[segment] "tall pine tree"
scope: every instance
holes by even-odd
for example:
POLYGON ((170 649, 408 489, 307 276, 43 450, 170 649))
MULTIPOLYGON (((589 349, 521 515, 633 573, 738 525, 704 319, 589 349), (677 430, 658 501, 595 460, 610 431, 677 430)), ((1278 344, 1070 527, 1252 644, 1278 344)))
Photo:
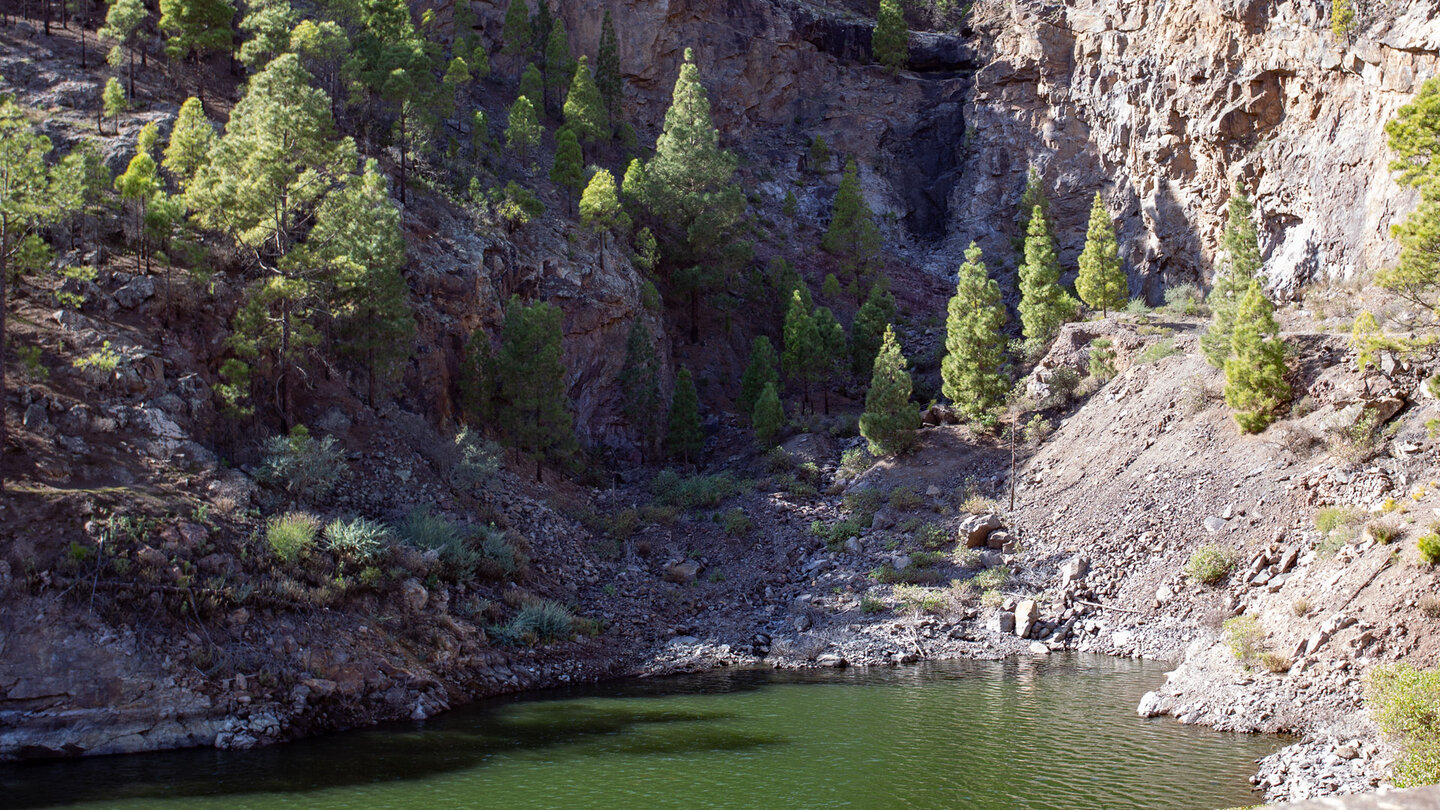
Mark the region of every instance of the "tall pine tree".
POLYGON ((591 73, 586 57, 582 55, 577 62, 563 107, 564 118, 567 126, 571 127, 579 138, 587 143, 594 143, 609 139, 611 127, 605 105, 591 73))
POLYGON ((536 482, 543 482, 543 462, 568 459, 574 449, 573 420, 568 408, 562 345, 562 315, 559 308, 545 301, 524 305, 518 297, 512 297, 507 307, 500 347, 494 357, 493 410, 501 433, 510 445, 536 462, 536 482))
POLYGON ((618 380, 622 396, 622 412, 634 434, 635 441, 641 449, 642 459, 653 453, 660 437, 662 406, 660 387, 660 368, 651 333, 643 321, 637 319, 633 324, 626 343, 625 356, 618 380))
POLYGON ((167 36, 166 52, 172 60, 187 60, 193 63, 198 94, 203 100, 204 86, 201 65, 205 54, 230 51, 233 40, 232 21, 236 10, 229 0, 160 0, 159 7, 161 14, 157 27, 167 36))
POLYGON ((507 147, 515 152, 523 164, 531 150, 538 146, 541 140, 542 129, 530 99, 521 94, 509 109, 505 134, 507 147))
POLYGON ((1049 227, 1041 206, 1037 204, 1033 209, 1028 228, 1023 261, 1018 271, 1021 299, 1019 309, 1023 333, 1031 350, 1041 350, 1053 340, 1061 325, 1073 317, 1077 304, 1060 285, 1059 262, 1049 227))
POLYGON ((1215 275, 1207 301, 1212 310, 1212 321, 1206 333, 1201 336, 1201 348, 1208 362, 1218 368, 1223 368, 1232 351, 1232 337, 1236 322, 1236 313, 1261 267, 1258 234, 1252 219, 1253 207, 1241 184, 1237 181, 1227 210, 1227 224, 1222 236, 1221 247, 1224 254, 1224 263, 1215 275))
POLYGON ((215 132, 212 124, 205 115, 202 104, 197 97, 191 97, 182 104, 164 154, 162 166, 173 177, 180 188, 184 189, 201 165, 205 162, 215 139, 215 132))
POLYGON ((1225 398, 1240 429, 1249 433, 1261 432, 1275 419, 1277 410, 1288 400, 1291 390, 1286 380, 1285 344, 1279 337, 1279 330, 1273 315, 1273 306, 1266 297, 1258 280, 1254 279, 1236 311, 1232 339, 1232 354, 1223 364, 1226 378, 1225 398))
POLYGON ((887 324, 873 367, 870 386, 867 392, 865 409, 858 422, 861 434, 868 442, 871 453, 878 455, 901 453, 913 446, 920 423, 919 412, 911 402, 912 380, 906 368, 907 364, 892 328, 887 324))
POLYGON ((772 381, 765 384, 757 398, 750 416, 756 438, 760 446, 767 449, 774 446, 776 439, 784 427, 785 419, 783 407, 777 389, 777 383, 772 381))
POLYGON ((822 406, 824 414, 829 415, 829 393, 835 382, 836 378, 847 364, 847 341, 845 331, 829 308, 821 307, 815 310, 813 314, 820 350, 816 362, 816 374, 822 385, 822 406))
POLYGON ((698 410, 698 397, 690 370, 683 366, 677 375, 667 420, 666 446, 671 456, 689 463, 697 461, 703 451, 704 433, 698 410))
MULTIPOLYGON (((544 82, 544 97, 546 114, 551 114, 559 110, 561 95, 570 84, 574 73, 574 66, 570 54, 568 36, 563 20, 556 20, 551 27, 549 36, 545 47, 544 82)), ((545 6, 545 0, 540 5, 545 6)))
POLYGON ((554 159, 549 176, 551 180, 563 189, 568 205, 573 205, 576 198, 585 186, 582 149, 574 132, 567 126, 557 131, 554 159))
POLYGON ((529 11, 525 0, 510 0, 504 19, 502 31, 502 53, 516 58, 519 65, 523 66, 531 52, 531 45, 533 34, 530 25, 529 11))
POLYGON ((742 376, 736 407, 739 412, 750 415, 753 411, 761 391, 768 385, 778 385, 779 379, 777 354, 769 338, 764 335, 759 335, 752 341, 752 348, 746 369, 742 376))
POLYGON ((858 378, 872 370, 875 356, 878 351, 885 327, 895 320, 896 306, 893 297, 881 282, 872 286, 868 298, 857 312, 852 323, 850 339, 851 369, 858 378))
POLYGON ((621 72, 618 48, 618 41, 611 11, 607 8, 603 16, 600 39, 597 53, 595 83, 606 110, 608 120, 613 126, 619 123, 622 113, 623 89, 624 80, 621 72))
POLYGON ((1122 307, 1128 299, 1128 280, 1121 264, 1113 222, 1098 191, 1094 198, 1088 226, 1086 243, 1079 258, 1079 270, 1076 281, 1076 289, 1083 301, 1093 309, 1100 308, 1107 317, 1109 309, 1122 307))
POLYGON ((817 377, 822 358, 823 346, 815 321, 805 301, 798 290, 792 293, 791 303, 784 320, 782 364, 787 376, 802 388, 802 404, 810 405, 810 385, 817 377))
POLYGON ((946 353, 942 361, 942 391, 968 419, 978 420, 993 415, 1010 387, 1005 372, 1005 339, 1001 330, 1007 318, 997 281, 989 278, 980 247, 972 242, 959 269, 955 295, 948 302, 946 353))
POLYGON ((855 159, 847 160, 841 182, 833 202, 831 220, 822 241, 822 247, 839 258, 841 277, 858 304, 863 290, 869 286, 878 267, 881 244, 880 234, 872 212, 862 194, 855 159))
POLYGON ((881 0, 876 22, 872 35, 872 49, 875 60, 893 73, 906 66, 909 60, 908 36, 909 32, 904 16, 900 0, 881 0))

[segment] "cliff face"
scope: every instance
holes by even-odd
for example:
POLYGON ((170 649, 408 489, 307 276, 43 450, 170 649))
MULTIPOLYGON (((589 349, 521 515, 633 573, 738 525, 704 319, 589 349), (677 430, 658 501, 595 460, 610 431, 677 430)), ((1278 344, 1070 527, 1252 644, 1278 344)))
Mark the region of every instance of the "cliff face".
MULTIPOLYGON (((978 239, 993 267, 1012 265, 1015 209, 1031 164, 1040 169, 1053 196, 1063 258, 1071 262, 1081 247, 1090 197, 1100 189, 1117 218, 1135 294, 1157 301, 1166 285, 1208 278, 1232 183, 1244 180, 1257 203, 1269 279, 1278 294, 1294 294, 1303 282, 1375 268, 1395 258, 1387 230, 1415 201, 1390 179, 1383 125, 1437 68, 1440 31, 1434 0, 1414 0, 1369 23, 1353 44, 1338 43, 1329 30, 1328 5, 1312 0, 1252 0, 977 2, 964 31, 955 34, 911 33, 912 69, 892 77, 869 62, 870 19, 843 4, 782 0, 668 0, 659 2, 582 0, 561 8, 576 49, 594 52, 605 7, 615 15, 633 118, 644 134, 657 131, 684 47, 694 46, 725 139, 774 173, 794 176, 808 138, 823 135, 837 153, 861 155, 871 204, 904 226, 888 230, 892 243, 910 259, 937 273, 951 273, 968 241, 978 239)), ((498 37, 503 5, 489 6, 485 26, 498 37)), ((811 203, 801 207, 823 215, 828 189, 811 203)))
POLYGON ((1374 22, 1351 47, 1337 44, 1329 29, 1327 3, 1278 1, 1076 2, 1061 5, 1032 2, 978 4, 975 11, 976 47, 985 61, 968 95, 970 123, 977 131, 978 153, 956 194, 958 236, 987 233, 986 223, 1007 223, 1029 163, 1036 164, 1054 189, 1065 255, 1079 252, 1089 197, 1101 189, 1118 219, 1135 291, 1156 300, 1164 285, 1205 276, 1221 230, 1229 186, 1238 178, 1250 187, 1262 220, 1262 247, 1272 288, 1293 294, 1303 282, 1382 266, 1396 255, 1387 228, 1413 206, 1414 198, 1391 181, 1383 125, 1436 69, 1440 30, 1433 1, 1402 4, 1392 18, 1374 22))

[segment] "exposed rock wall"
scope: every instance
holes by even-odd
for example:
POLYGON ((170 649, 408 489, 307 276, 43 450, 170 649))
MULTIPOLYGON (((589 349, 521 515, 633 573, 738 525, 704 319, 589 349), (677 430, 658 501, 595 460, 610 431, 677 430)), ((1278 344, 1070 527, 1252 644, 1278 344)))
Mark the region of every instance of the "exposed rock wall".
POLYGON ((960 241, 977 234, 995 246, 1011 221, 1029 164, 1039 166, 1054 193, 1064 257, 1073 257, 1082 246, 1086 213, 1093 192, 1101 189, 1118 219, 1135 292, 1157 300, 1163 286, 1206 276, 1222 227, 1229 186, 1238 178, 1252 189, 1262 223, 1262 246, 1272 287, 1290 293, 1307 280, 1381 266, 1396 255, 1387 228, 1413 206, 1413 197, 1390 180, 1383 125, 1436 69, 1440 32, 1433 2, 1410 2, 1390 21, 1376 22, 1350 47, 1337 44, 1328 27, 1328 5, 1313 1, 1205 0, 1042 3, 1025 1, 978 3, 975 13, 976 47, 988 64, 975 75, 968 112, 978 145, 968 173, 955 193, 960 241))

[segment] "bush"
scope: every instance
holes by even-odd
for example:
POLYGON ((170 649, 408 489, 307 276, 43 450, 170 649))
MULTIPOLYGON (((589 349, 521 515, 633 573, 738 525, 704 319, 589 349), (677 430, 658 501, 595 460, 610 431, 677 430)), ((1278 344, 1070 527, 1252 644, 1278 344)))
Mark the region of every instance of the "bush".
POLYGON ((1317 511, 1314 521, 1315 529, 1323 534, 1329 534, 1340 527, 1351 525, 1359 520, 1359 516, 1356 510, 1346 507, 1333 506, 1323 508, 1317 511))
POLYGON ((1236 563, 1235 553, 1230 549, 1214 544, 1207 544, 1194 551, 1188 561, 1184 570, 1189 577, 1205 585, 1213 586, 1223 581, 1233 569, 1236 563))
POLYGON ((1009 579, 1011 571, 1007 566, 997 566, 978 573, 969 579, 969 584, 981 592, 993 591, 997 592, 1009 579))
POLYGON ((859 515, 852 515, 831 524, 818 520, 811 522, 811 533, 824 540, 828 548, 833 551, 838 550, 848 538, 859 536, 863 528, 869 524, 870 518, 863 518, 859 515))
POLYGON ((510 644, 535 644, 568 639, 574 630, 575 619, 566 607, 552 600, 537 600, 524 605, 511 621, 496 637, 510 644))
POLYGON ((864 446, 850 448, 844 451, 841 456, 839 468, 842 477, 853 478, 868 470, 874 463, 875 459, 864 446))
POLYGON ((1091 342, 1088 354, 1088 369, 1091 376, 1103 382, 1112 379, 1117 373, 1115 366, 1115 354, 1111 340, 1107 338, 1096 338, 1091 342))
POLYGON ((1419 598, 1418 603, 1418 608, 1422 615, 1428 618, 1433 619, 1440 618, 1440 597, 1432 595, 1424 595, 1419 598))
POLYGON ((365 563, 380 557, 387 547, 392 538, 390 530, 382 524, 361 517, 349 521, 335 520, 326 527, 324 532, 328 548, 344 559, 359 563, 365 563))
POLYGON ((314 516, 299 512, 293 512, 271 518, 266 525, 266 539, 272 553, 283 562, 291 562, 303 556, 313 547, 320 523, 314 516))
POLYGON ((1261 657, 1266 651, 1264 645, 1265 632, 1256 618, 1250 615, 1241 615, 1226 620, 1223 625, 1227 645, 1238 662, 1247 667, 1259 663, 1261 657))
POLYGON ((861 598, 860 607, 861 612, 867 615, 871 615, 883 612, 886 608, 886 604, 880 599, 870 594, 866 594, 861 598))
POLYGON ((1143 299, 1135 298, 1129 300, 1123 311, 1127 314, 1136 315, 1148 315, 1152 310, 1143 299))
POLYGON ((888 502, 890 507, 898 511, 911 511, 919 508, 924 505, 924 498, 909 487, 899 486, 890 491, 888 502))
POLYGON ((1427 565, 1435 565, 1440 562, 1440 534, 1432 531, 1418 538, 1417 547, 1421 558, 1427 565))
POLYGON ((1292 613, 1297 617, 1303 617, 1309 613, 1312 607, 1308 599, 1302 597, 1296 599, 1291 606, 1292 613))
POLYGON ((263 446, 264 457, 255 474, 256 480, 265 485, 282 490, 295 500, 312 503, 322 500, 330 494, 346 470, 343 453, 330 435, 315 441, 304 425, 296 425, 287 436, 277 436, 267 439, 263 446))
POLYGON ((944 615, 950 609, 950 601, 947 593, 941 590, 909 585, 901 585, 896 587, 895 594, 901 605, 909 610, 937 615, 944 615))
POLYGON ((1283 654, 1275 651, 1267 650, 1260 654, 1259 660, 1261 665, 1269 672, 1279 674, 1287 671, 1291 668, 1291 663, 1289 658, 1283 654))
POLYGON ((1388 545, 1400 537, 1402 533, 1399 527, 1387 521, 1372 521, 1366 525, 1366 533, 1378 543, 1388 545))
POLYGON ((489 579, 515 580, 524 577, 528 570, 529 559, 526 542, 517 535, 503 531, 493 526, 478 528, 477 535, 480 541, 480 557, 477 561, 476 568, 479 574, 489 579))
POLYGON ((721 525, 725 532, 734 537, 741 537, 750 533, 754 528, 754 523, 742 509, 732 508, 724 513, 721 517, 721 525))
POLYGON ((738 494, 744 490, 743 484, 728 473, 720 473, 712 475, 696 475, 683 478, 672 470, 667 469, 658 474, 652 483, 652 490, 658 503, 686 509, 717 506, 726 499, 738 494))
POLYGON ((1400 754, 1395 767, 1396 787, 1410 787, 1440 782, 1440 670, 1420 670, 1408 664, 1398 663, 1375 667, 1369 675, 1366 686, 1366 697, 1372 717, 1385 735, 1397 744, 1400 754))
POLYGON ((926 523, 916 531, 916 536, 922 547, 928 551, 934 551, 943 547, 956 538, 941 525, 936 523, 926 523))
POLYGON ((1389 428, 1383 427, 1378 411, 1368 410, 1349 427, 1329 429, 1328 434, 1330 452, 1343 462, 1350 464, 1362 464, 1379 454, 1385 442, 1399 427, 1399 423, 1389 428))
POLYGON ((464 527, 432 512, 429 508, 422 507, 411 511, 397 527, 400 535, 407 543, 423 551, 435 551, 446 575, 456 579, 469 577, 480 560, 480 554, 466 543, 466 531, 464 527))
POLYGON ((1204 295, 1196 285, 1186 283, 1166 289, 1164 294, 1165 308, 1175 314, 1191 316, 1196 316, 1204 313, 1203 305, 1204 295))
POLYGON ((502 467, 503 448, 497 443, 487 440, 477 432, 465 426, 454 436, 453 445, 455 459, 450 472, 451 485, 463 488, 472 488, 486 484, 498 474, 502 467))
POLYGON ((1140 354, 1137 359, 1137 364, 1151 364, 1171 356, 1181 353, 1174 343, 1173 339, 1168 338, 1147 346, 1140 354))

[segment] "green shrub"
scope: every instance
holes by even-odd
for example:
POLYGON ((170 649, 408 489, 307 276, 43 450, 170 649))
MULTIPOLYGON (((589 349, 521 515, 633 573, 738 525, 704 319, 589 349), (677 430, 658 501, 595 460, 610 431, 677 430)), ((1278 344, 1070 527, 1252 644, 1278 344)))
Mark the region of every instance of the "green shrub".
POLYGON ((537 600, 524 605, 513 619, 497 634, 497 638, 511 645, 544 643, 568 639, 574 630, 575 619, 565 606, 550 600, 537 600))
POLYGON ((1385 735, 1397 744, 1401 753, 1395 765, 1395 782, 1398 787, 1412 787, 1440 782, 1440 669, 1420 670, 1408 664, 1399 663, 1379 666, 1370 671, 1366 686, 1366 697, 1372 717, 1385 735))
POLYGON ((811 525, 811 533, 823 539, 831 550, 838 550, 847 538, 859 536, 863 528, 869 524, 869 520, 857 515, 852 515, 827 525, 824 521, 813 521, 811 525))
POLYGON ((1080 383, 1081 377, 1078 371, 1067 366, 1057 366, 1051 373, 1046 383, 1049 393, 1038 405, 1038 409, 1045 410, 1064 407, 1071 402, 1080 383))
POLYGON ((734 537, 741 537, 749 534, 754 528, 754 523, 741 508, 732 508, 721 515, 721 525, 725 532, 734 537))
POLYGON ((1129 300, 1124 310, 1125 314, 1138 315, 1148 315, 1152 310, 1143 299, 1135 298, 1129 300))
POLYGON ((1366 532, 1378 543, 1388 545, 1400 537, 1402 533, 1399 527, 1387 521, 1372 521, 1366 525, 1366 532))
POLYGON ((344 559, 360 563, 369 562, 379 557, 386 549, 392 538, 390 530, 382 524, 360 517, 349 521, 336 519, 326 527, 324 533, 328 548, 344 559))
POLYGON ((482 556, 466 542, 468 532, 465 527, 436 514, 425 506, 411 511, 397 527, 398 533, 405 542, 423 551, 436 551, 445 574, 455 579, 470 577, 482 556))
POLYGON ((902 570, 898 570, 889 564, 885 564, 871 570, 869 575, 872 580, 886 584, 934 584, 943 579, 938 572, 932 568, 911 565, 902 570))
POLYGON ((1367 410, 1351 426, 1339 428, 1330 428, 1327 437, 1331 453, 1343 462, 1350 464, 1362 464, 1379 454, 1385 442, 1399 430, 1399 422, 1386 428, 1381 421, 1379 412, 1375 410, 1367 410))
POLYGON ((936 523, 927 523, 918 529, 916 536, 922 547, 928 551, 934 551, 943 547, 956 538, 941 525, 936 523))
POLYGON ((1205 544, 1193 552, 1184 569, 1186 574, 1192 579, 1205 585, 1213 586, 1224 580, 1233 569, 1236 563, 1236 557, 1233 550, 1214 544, 1205 544))
POLYGON ((92 368, 105 373, 111 373, 117 370, 123 358, 120 354, 113 350, 109 341, 104 341, 100 349, 88 355, 73 360, 73 366, 81 370, 92 368))
POLYGON ((1155 363, 1165 358, 1181 353, 1175 344, 1173 339, 1168 338, 1148 345, 1137 358, 1137 363, 1142 365, 1155 363))
POLYGON ((1253 616, 1247 614, 1234 617, 1225 621, 1223 625, 1227 645, 1238 662, 1248 667, 1259 663, 1262 655, 1266 652, 1264 644, 1265 633, 1258 620, 1253 616))
POLYGON ((1422 559, 1426 564, 1435 565, 1440 562, 1440 534, 1432 531, 1417 538, 1417 548, 1422 559))
POLYGON ((483 526, 476 529, 476 538, 480 541, 479 556, 475 566, 477 573, 486 578, 496 580, 515 580, 524 577, 528 571, 529 559, 527 545, 521 537, 512 533, 503 531, 493 526, 483 526))
POLYGON ((682 477, 672 470, 664 470, 656 476, 652 484, 652 490, 658 503, 686 509, 717 506, 726 499, 745 491, 743 483, 730 474, 724 472, 712 475, 698 475, 682 477))
POLYGON ((987 569, 974 575, 968 580, 968 584, 983 592, 992 591, 996 592, 1008 582, 1011 572, 1007 566, 999 566, 987 569))
POLYGON ((1204 314, 1203 302, 1204 294, 1196 285, 1187 283, 1171 287, 1165 290, 1164 297, 1165 307, 1169 312, 1180 315, 1195 316, 1204 314))
POLYGON ((1091 376, 1103 382, 1111 379, 1116 375, 1115 358, 1112 341, 1107 338, 1096 338, 1091 342, 1088 354, 1088 360, 1089 372, 1091 376))
POLYGON ((1360 520, 1361 516, 1357 510, 1345 507, 1332 506, 1323 508, 1317 511, 1314 522, 1316 530, 1323 534, 1327 535, 1340 528, 1352 526, 1360 520))
POLYGON ((865 594, 860 601, 860 611, 868 616, 882 612, 886 609, 886 605, 881 599, 869 594, 865 594))
POLYGON ((285 491, 291 498, 304 502, 316 502, 328 497, 346 470, 343 453, 330 435, 315 441, 304 425, 296 425, 287 436, 277 436, 267 439, 263 446, 263 459, 255 474, 256 480, 262 484, 285 491))
POLYGON ((924 498, 909 487, 901 486, 891 490, 888 500, 890 507, 898 511, 911 511, 919 508, 924 505, 924 498))
POLYGON ((842 477, 851 478, 855 477, 869 469, 874 463, 875 459, 864 446, 847 449, 842 453, 839 468, 842 477))
POLYGON ((314 544, 320 525, 318 519, 311 515, 299 512, 292 512, 271 518, 266 525, 266 539, 272 553, 280 560, 286 562, 294 561, 305 555, 314 544))
POLYGON ((477 432, 464 426, 453 439, 454 462, 450 472, 451 483, 455 486, 468 489, 484 485, 494 478, 502 468, 503 448, 495 442, 487 440, 477 432))
POLYGON ((936 589, 907 585, 898 585, 895 590, 896 597, 904 608, 914 611, 940 615, 946 613, 950 606, 950 601, 946 592, 936 589))

